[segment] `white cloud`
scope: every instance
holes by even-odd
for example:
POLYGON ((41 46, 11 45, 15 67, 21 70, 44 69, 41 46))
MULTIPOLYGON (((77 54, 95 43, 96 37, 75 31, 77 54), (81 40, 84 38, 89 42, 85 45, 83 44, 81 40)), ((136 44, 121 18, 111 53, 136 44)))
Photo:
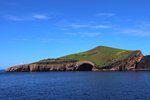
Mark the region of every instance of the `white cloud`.
POLYGON ((31 16, 35 19, 43 20, 48 19, 48 16, 39 14, 38 14, 31 16))
POLYGON ((49 17, 45 15, 41 14, 36 14, 32 15, 22 16, 8 15, 2 17, 6 19, 6 20, 15 21, 25 21, 38 20, 47 20, 49 17))
POLYGON ((116 15, 113 13, 97 13, 96 16, 103 17, 112 17, 116 15))
POLYGON ((37 40, 43 43, 56 42, 57 41, 61 42, 70 41, 68 39, 64 38, 41 38, 37 40))
POLYGON ((112 25, 96 25, 91 27, 95 28, 104 29, 112 28, 112 25))
POLYGON ((29 38, 19 38, 13 39, 14 41, 25 42, 29 42, 34 41, 44 43, 46 43, 57 42, 55 41, 59 42, 57 41, 61 42, 65 42, 70 40, 66 38, 54 38, 40 37, 41 38, 35 37, 31 37, 29 38))
POLYGON ((14 40, 18 41, 29 41, 31 39, 27 38, 18 38, 14 40))
POLYGON ((123 29, 117 33, 122 34, 123 34, 135 36, 150 36, 150 31, 139 29, 123 29))
POLYGON ((64 33, 67 35, 79 36, 86 37, 95 37, 100 35, 100 32, 72 32, 68 33, 64 33))
POLYGON ((133 36, 142 36, 140 37, 150 36, 150 29, 149 31, 150 27, 150 22, 144 22, 146 21, 139 22, 137 21, 133 23, 130 23, 130 26, 125 26, 127 27, 119 25, 121 26, 117 28, 116 28, 113 33, 120 34, 128 35, 133 36))
POLYGON ((69 27, 76 28, 85 28, 90 27, 90 25, 82 24, 72 24, 68 25, 69 27))
POLYGON ((69 25, 64 25, 60 26, 60 25, 58 26, 62 28, 61 29, 63 28, 68 29, 72 28, 75 29, 81 29, 85 28, 92 29, 106 29, 114 27, 112 25, 98 24, 67 24, 69 25))
POLYGON ((4 16, 5 19, 13 21, 24 21, 25 19, 21 17, 10 15, 6 16, 4 16))

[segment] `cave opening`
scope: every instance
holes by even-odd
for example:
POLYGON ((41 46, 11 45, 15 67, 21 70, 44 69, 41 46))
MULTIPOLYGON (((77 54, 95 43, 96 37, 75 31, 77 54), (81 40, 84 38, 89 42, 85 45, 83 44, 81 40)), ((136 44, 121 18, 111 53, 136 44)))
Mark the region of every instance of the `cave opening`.
POLYGON ((78 67, 78 69, 76 70, 81 71, 92 71, 93 67, 93 65, 86 63, 82 64, 78 67))

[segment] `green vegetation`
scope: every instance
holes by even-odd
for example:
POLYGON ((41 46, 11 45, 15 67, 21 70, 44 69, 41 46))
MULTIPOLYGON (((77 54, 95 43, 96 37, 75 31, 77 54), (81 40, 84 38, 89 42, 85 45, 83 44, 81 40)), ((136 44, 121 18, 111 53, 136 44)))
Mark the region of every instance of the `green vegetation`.
POLYGON ((96 66, 102 67, 117 61, 121 59, 123 59, 129 56, 129 53, 130 55, 132 51, 119 49, 108 47, 103 46, 99 46, 93 49, 88 51, 75 54, 73 54, 62 57, 55 59, 45 59, 35 63, 64 63, 71 62, 82 61, 87 60, 91 61, 96 64, 96 66))
POLYGON ((34 63, 39 64, 57 64, 61 63, 59 64, 63 63, 76 62, 78 61, 73 59, 69 59, 57 58, 56 59, 52 58, 54 59, 50 58, 48 59, 41 60, 37 62, 34 63))

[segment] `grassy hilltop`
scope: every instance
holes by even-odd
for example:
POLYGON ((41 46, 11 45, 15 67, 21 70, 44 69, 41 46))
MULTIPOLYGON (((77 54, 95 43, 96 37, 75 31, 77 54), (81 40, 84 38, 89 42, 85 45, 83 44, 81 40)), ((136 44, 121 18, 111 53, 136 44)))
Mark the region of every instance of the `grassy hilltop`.
POLYGON ((91 61, 96 64, 96 66, 100 67, 108 65, 121 59, 123 59, 129 56, 130 53, 131 55, 132 51, 128 50, 126 50, 114 48, 103 46, 99 46, 95 48, 84 52, 73 54, 69 55, 54 59, 45 59, 34 63, 42 64, 49 63, 47 64, 60 63, 65 63, 70 62, 83 61, 87 60, 91 61))

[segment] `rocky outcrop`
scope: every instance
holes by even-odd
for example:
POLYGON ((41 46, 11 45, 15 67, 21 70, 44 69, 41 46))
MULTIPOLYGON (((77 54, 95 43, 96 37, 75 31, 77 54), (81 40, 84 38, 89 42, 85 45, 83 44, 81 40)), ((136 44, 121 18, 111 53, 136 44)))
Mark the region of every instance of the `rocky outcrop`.
POLYGON ((135 70, 136 68, 137 63, 139 63, 143 57, 143 55, 140 50, 138 50, 133 52, 129 55, 130 56, 124 59, 119 60, 109 65, 103 67, 99 70, 108 71, 124 71, 135 70))
POLYGON ((11 67, 5 70, 8 72, 27 72, 44 71, 126 71, 140 69, 144 69, 142 68, 146 69, 146 68, 150 69, 149 64, 150 66, 150 56, 146 57, 143 58, 143 53, 142 55, 141 51, 133 51, 129 56, 124 59, 119 60, 109 65, 101 67, 101 68, 95 65, 93 62, 89 61, 72 62, 65 63, 49 64, 31 64, 19 65, 11 67), (142 62, 141 60, 142 58, 142 62), (138 67, 137 65, 138 63, 138 67))
POLYGON ((67 63, 59 64, 31 64, 19 65, 11 67, 5 70, 8 72, 29 72, 44 71, 92 71, 92 70, 95 66, 95 64, 89 61, 82 61, 78 62, 67 63))
POLYGON ((144 56, 141 61, 137 64, 136 69, 137 70, 150 70, 150 55, 146 56, 144 56))

